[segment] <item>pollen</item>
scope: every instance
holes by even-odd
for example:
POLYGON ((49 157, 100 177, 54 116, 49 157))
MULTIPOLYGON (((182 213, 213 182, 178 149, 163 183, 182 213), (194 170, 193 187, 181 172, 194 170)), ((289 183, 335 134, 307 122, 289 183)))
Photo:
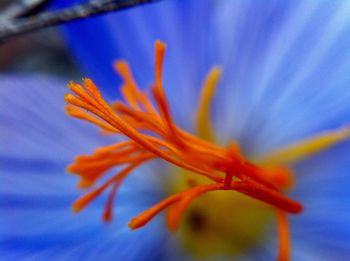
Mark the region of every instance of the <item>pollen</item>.
MULTIPOLYGON (((155 81, 148 91, 139 88, 126 61, 118 61, 113 65, 123 81, 121 88, 123 100, 109 103, 104 99, 96 85, 89 79, 84 79, 82 84, 71 82, 68 86, 73 94, 66 94, 65 99, 67 103, 66 111, 71 116, 97 125, 105 133, 125 137, 121 142, 96 149, 93 154, 78 156, 72 164, 68 166, 68 172, 80 176, 79 188, 91 190, 73 203, 73 211, 78 212, 82 210, 103 193, 109 193, 102 219, 106 222, 111 221, 115 195, 124 180, 137 168, 155 159, 161 159, 173 165, 196 174, 206 180, 205 184, 191 184, 188 189, 175 193, 131 219, 129 225, 130 229, 137 229, 145 225, 161 212, 166 210, 166 219, 169 231, 176 231, 183 215, 194 200, 209 192, 220 191, 227 193, 239 193, 257 200, 274 209, 278 220, 279 242, 279 260, 288 260, 290 253, 289 232, 287 214, 300 214, 303 209, 302 204, 288 197, 285 193, 286 188, 292 187, 294 183, 293 172, 286 164, 295 159, 304 158, 350 136, 347 129, 301 143, 254 161, 249 161, 240 151, 236 141, 231 141, 226 148, 215 144, 214 132, 210 120, 210 107, 221 72, 217 66, 207 76, 199 102, 197 117, 197 127, 198 137, 180 128, 174 121, 165 92, 163 84, 163 64, 166 48, 164 43, 155 41, 155 81), (111 176, 107 173, 118 166, 118 172, 111 176)), ((177 175, 184 174, 180 171, 177 175)))

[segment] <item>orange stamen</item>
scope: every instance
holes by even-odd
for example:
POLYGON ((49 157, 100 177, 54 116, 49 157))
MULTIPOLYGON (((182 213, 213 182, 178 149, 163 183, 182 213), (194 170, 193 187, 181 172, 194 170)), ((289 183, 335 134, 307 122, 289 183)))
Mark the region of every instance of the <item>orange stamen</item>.
POLYGON ((73 206, 73 210, 76 212, 80 211, 85 207, 93 200, 99 196, 107 187, 114 183, 119 185, 130 173, 131 171, 145 161, 152 158, 152 156, 146 155, 143 159, 139 159, 138 161, 132 163, 110 179, 98 188, 86 194, 74 202, 73 206))
POLYGON ((111 221, 113 213, 113 206, 115 198, 116 193, 120 185, 120 183, 115 183, 113 186, 111 191, 108 197, 105 210, 103 216, 103 220, 107 223, 111 221))
POLYGON ((107 131, 114 132, 119 132, 118 130, 114 128, 110 125, 96 118, 80 109, 76 107, 70 106, 66 106, 66 110, 67 114, 73 117, 80 119, 85 120, 98 126, 107 131))
POLYGON ((156 113, 156 111, 153 106, 151 102, 149 100, 146 94, 142 93, 138 87, 127 62, 125 61, 119 60, 114 63, 114 66, 116 70, 123 79, 125 83, 125 84, 122 88, 122 92, 125 99, 134 109, 141 109, 139 105, 146 109, 146 111, 150 112, 151 113, 156 113))
POLYGON ((278 226, 278 237, 279 241, 278 246, 278 256, 277 260, 280 261, 289 261, 290 259, 291 248, 289 232, 289 228, 288 221, 286 213, 278 209, 276 209, 276 213, 278 226))
POLYGON ((231 160, 231 164, 229 164, 227 169, 224 181, 224 188, 228 189, 230 187, 232 179, 236 171, 238 165, 242 164, 243 160, 244 160, 239 151, 237 144, 233 143, 231 143, 228 148, 227 151, 227 153, 231 160))
POLYGON ((303 210, 303 206, 299 203, 285 196, 281 193, 275 190, 273 190, 263 185, 253 181, 247 182, 246 180, 241 182, 237 182, 231 183, 230 189, 233 189, 246 195, 259 200, 268 204, 274 206, 292 214, 298 214, 303 210))
POLYGON ((293 187, 295 180, 294 182, 294 177, 292 171, 288 168, 284 166, 277 166, 275 167, 266 167, 262 168, 262 170, 267 179, 273 184, 277 187, 282 189, 285 190, 290 188, 293 187))
POLYGON ((98 156, 105 156, 107 153, 107 155, 114 151, 123 150, 124 150, 129 147, 134 147, 135 145, 133 141, 131 140, 127 140, 129 141, 125 141, 115 144, 114 144, 107 146, 102 147, 95 150, 95 155, 98 156))
POLYGON ((217 190, 223 185, 219 184, 209 184, 211 185, 198 186, 186 191, 180 200, 179 200, 168 210, 167 215, 167 221, 169 231, 173 231, 177 230, 181 217, 192 201, 201 195, 210 191, 217 190))
POLYGON ((122 92, 125 99, 132 107, 137 109, 139 108, 137 102, 138 104, 137 98, 138 100, 139 91, 136 83, 127 63, 128 62, 122 61, 118 61, 114 63, 114 65, 115 69, 124 80, 125 84, 122 88, 122 92))
POLYGON ((162 80, 163 62, 165 53, 166 45, 160 41, 158 39, 155 44, 155 71, 156 85, 158 88, 162 88, 162 80))
POLYGON ((173 138, 177 143, 182 145, 181 139, 178 138, 175 123, 173 122, 168 104, 164 91, 162 82, 162 78, 163 64, 166 46, 166 45, 159 41, 156 41, 155 46, 155 71, 156 85, 152 88, 152 92, 156 102, 158 106, 163 119, 167 124, 173 138))
POLYGON ((176 195, 169 197, 166 199, 157 204, 150 208, 146 211, 140 214, 136 217, 131 219, 130 223, 128 225, 130 228, 135 229, 139 228, 145 225, 146 224, 161 211, 170 205, 174 203, 180 199, 180 194, 176 194, 176 195))
POLYGON ((302 206, 298 203, 274 191, 269 190, 258 184, 255 184, 251 182, 231 182, 228 188, 222 184, 218 183, 206 185, 200 185, 174 195, 164 200, 133 218, 129 226, 134 229, 138 228, 145 225, 155 217, 160 212, 166 208, 171 206, 167 214, 167 221, 169 230, 173 231, 177 229, 180 220, 182 215, 186 209, 194 199, 207 192, 217 190, 235 190, 244 194, 265 202, 271 205, 291 213, 298 213, 302 210, 302 206))

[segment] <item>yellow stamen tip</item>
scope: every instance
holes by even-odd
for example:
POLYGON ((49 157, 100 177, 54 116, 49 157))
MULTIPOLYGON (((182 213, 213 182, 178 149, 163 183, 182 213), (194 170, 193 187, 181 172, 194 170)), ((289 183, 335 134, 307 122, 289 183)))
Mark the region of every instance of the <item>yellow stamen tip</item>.
POLYGON ((343 128, 331 131, 311 137, 302 141, 289 145, 285 146, 285 147, 264 155, 262 157, 258 157, 255 161, 262 164, 267 165, 277 165, 290 164, 299 161, 303 160, 311 156, 321 152, 341 142, 350 138, 350 127, 343 127, 343 128))
POLYGON ((219 66, 215 66, 209 73, 203 86, 200 97, 197 113, 197 132, 199 136, 209 141, 215 141, 213 126, 210 117, 211 111, 211 107, 217 86, 219 79, 221 75, 221 70, 219 66))

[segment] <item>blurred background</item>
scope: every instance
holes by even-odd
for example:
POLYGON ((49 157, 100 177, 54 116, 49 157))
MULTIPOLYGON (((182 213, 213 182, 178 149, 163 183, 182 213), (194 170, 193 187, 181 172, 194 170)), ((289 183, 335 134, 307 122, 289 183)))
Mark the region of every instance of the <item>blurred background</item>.
POLYGON ((68 51, 67 47, 58 28, 49 28, 45 29, 41 29, 40 31, 14 37, 0 44, 0 69, 1 73, 23 73, 27 74, 34 73, 39 73, 50 74, 68 79, 75 78, 81 74, 78 66, 72 58, 68 51))
MULTIPOLYGON (((11 37, 0 42, 0 72, 4 74, 13 73, 21 73, 28 74, 33 73, 54 75, 59 77, 70 78, 74 78, 81 73, 77 65, 72 58, 68 51, 66 43, 62 37, 62 29, 58 26, 53 26, 48 28, 40 29, 20 35, 11 37)), ((4 0, 0 0, 0 27, 9 23, 13 23, 20 19, 26 19, 26 17, 15 17, 19 13, 24 12, 27 17, 58 9, 52 7, 52 3, 55 2, 55 7, 60 6, 68 6, 68 1, 62 1, 57 5, 58 1, 42 0, 26 0, 22 1, 4 0)))

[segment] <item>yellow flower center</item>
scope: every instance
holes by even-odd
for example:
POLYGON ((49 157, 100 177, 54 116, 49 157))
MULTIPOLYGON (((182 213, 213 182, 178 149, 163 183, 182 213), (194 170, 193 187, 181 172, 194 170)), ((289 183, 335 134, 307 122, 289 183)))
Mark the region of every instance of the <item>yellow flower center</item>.
MULTIPOLYGON (((224 191, 217 191, 219 192, 209 193, 204 195, 193 202, 184 215, 179 232, 179 236, 181 240, 181 244, 187 252, 194 256, 199 258, 220 257, 231 257, 249 250, 249 248, 255 245, 265 235, 273 221, 273 211, 259 201, 238 193, 228 193, 224 191)), ((192 173, 177 168, 173 171, 182 173, 174 173, 173 178, 168 184, 169 190, 173 192, 185 190, 192 186, 200 184, 205 184, 205 180, 192 173)))
POLYGON ((122 61, 116 62, 116 69, 124 81, 121 90, 125 102, 119 101, 112 104, 107 103, 91 80, 85 79, 82 85, 71 82, 68 86, 75 95, 68 94, 64 97, 67 102, 67 113, 74 117, 88 121, 102 128, 105 133, 120 135, 129 138, 124 141, 97 149, 92 155, 85 155, 77 157, 75 162, 68 167, 68 171, 77 175, 81 178, 79 185, 82 189, 92 188, 72 205, 75 212, 80 211, 110 187, 109 195, 103 217, 106 222, 111 220, 115 194, 122 183, 132 171, 144 163, 159 158, 192 173, 187 175, 184 171, 176 171, 177 180, 183 180, 188 184, 177 187, 174 194, 151 207, 132 219, 129 225, 131 229, 137 229, 145 225, 162 211, 166 209, 166 219, 169 231, 176 231, 184 213, 192 205, 186 216, 183 233, 184 243, 204 257, 208 253, 222 252, 235 253, 252 244, 263 231, 267 217, 265 209, 272 210, 276 215, 278 223, 279 244, 278 249, 278 260, 289 260, 290 252, 289 232, 287 214, 298 214, 303 210, 302 205, 285 195, 285 189, 293 186, 293 174, 286 164, 303 159, 349 137, 350 130, 346 128, 305 140, 257 159, 248 159, 243 156, 236 142, 232 141, 225 147, 214 144, 215 134, 210 122, 210 106, 221 71, 215 67, 209 75, 200 98, 197 121, 198 137, 177 127, 173 120, 163 87, 162 78, 162 68, 166 45, 157 40, 155 56, 155 81, 150 93, 139 89, 126 62, 122 61), (254 216, 257 210, 262 223, 247 224, 249 216, 254 216), (110 175, 109 171, 115 167, 122 167, 115 175, 110 175))

